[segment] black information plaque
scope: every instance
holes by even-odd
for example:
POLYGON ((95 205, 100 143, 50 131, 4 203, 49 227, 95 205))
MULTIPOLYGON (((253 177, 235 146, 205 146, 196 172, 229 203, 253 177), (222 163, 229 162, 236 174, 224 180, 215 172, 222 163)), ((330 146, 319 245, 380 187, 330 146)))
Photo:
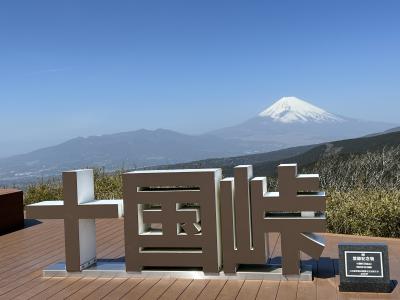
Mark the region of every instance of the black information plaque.
POLYGON ((339 290, 349 292, 365 292, 388 293, 392 291, 392 284, 390 280, 388 253, 388 248, 386 244, 376 243, 361 244, 345 243, 339 245, 339 261, 340 281, 339 290))

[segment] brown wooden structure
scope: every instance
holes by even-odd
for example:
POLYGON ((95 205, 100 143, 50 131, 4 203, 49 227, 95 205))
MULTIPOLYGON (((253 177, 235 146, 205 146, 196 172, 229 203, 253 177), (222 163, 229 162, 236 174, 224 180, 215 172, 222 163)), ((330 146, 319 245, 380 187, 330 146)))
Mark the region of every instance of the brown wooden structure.
POLYGON ((24 227, 24 217, 23 196, 23 192, 19 190, 15 189, 0 189, 0 234, 6 233, 15 230, 20 229, 24 227))
MULTIPOLYGON (((338 299, 400 299, 400 293, 398 285, 391 294, 362 294, 338 293, 338 253, 337 246, 339 242, 386 242, 389 247, 391 279, 400 281, 400 239, 391 239, 371 238, 328 234, 324 234, 326 241, 326 247, 319 261, 308 261, 313 265, 315 277, 313 282, 302 282, 247 280, 200 280, 165 278, 149 278, 145 279, 129 278, 80 278, 76 277, 62 278, 42 278, 42 272, 43 268, 53 263, 64 260, 64 237, 62 220, 44 220, 41 224, 0 236, 0 299, 140 299, 243 299, 247 300, 256 299, 319 299, 323 300, 338 299)), ((97 258, 124 259, 124 250, 123 220, 118 219, 96 221, 98 227, 97 234, 97 258)), ((280 251, 279 235, 271 233, 270 240, 271 252, 274 261, 279 261, 280 251)), ((307 256, 302 256, 303 261, 309 260, 307 256)))

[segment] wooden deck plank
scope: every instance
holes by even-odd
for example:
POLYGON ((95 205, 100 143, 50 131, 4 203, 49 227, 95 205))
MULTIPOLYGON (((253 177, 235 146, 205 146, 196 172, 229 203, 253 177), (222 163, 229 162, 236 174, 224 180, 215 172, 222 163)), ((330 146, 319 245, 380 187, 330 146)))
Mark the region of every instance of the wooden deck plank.
POLYGON ((72 295, 92 282, 97 278, 83 278, 79 280, 70 285, 69 285, 63 289, 49 297, 47 299, 51 300, 64 299, 72 295))
MULTIPOLYGON (((21 289, 25 289, 25 287, 30 281, 35 279, 41 277, 41 269, 50 264, 54 262, 62 259, 64 249, 62 246, 61 250, 59 247, 55 252, 58 255, 49 257, 41 253, 36 253, 36 255, 41 255, 40 257, 31 260, 31 263, 37 263, 29 266, 31 267, 26 269, 20 272, 17 272, 14 277, 8 277, 7 280, 3 280, 0 284, 6 284, 0 287, 0 295, 1 295, 12 289, 21 286, 21 289), (31 269, 36 267, 40 270, 38 270, 29 274, 31 269), (28 276, 20 276, 25 274, 23 273, 28 273, 28 276), (15 276, 19 276, 18 279, 14 278, 15 276)), ((13 269, 14 273, 22 267, 26 265, 21 265, 13 269)), ((105 252, 100 250, 103 247, 99 247, 99 254, 100 256, 105 252)), ((49 245, 43 245, 43 247, 52 247, 49 245)), ((1 273, 5 276, 8 273, 6 272, 1 273)), ((48 248, 44 252, 48 252, 48 248)), ((104 234, 107 232, 105 231, 102 233, 104 234)), ((118 238, 115 236, 114 234, 114 238, 118 238)))
POLYGON ((124 282, 128 280, 127 278, 111 278, 113 279, 104 284, 88 295, 87 295, 85 299, 88 300, 95 300, 104 298, 114 290, 119 288, 124 282))
POLYGON ((219 280, 210 280, 206 286, 201 292, 197 299, 200 300, 204 300, 215 299, 219 296, 218 295, 223 288, 227 281, 228 280, 221 280, 217 279, 219 280))
POLYGON ((53 285, 32 297, 31 298, 32 300, 36 300, 47 299, 67 287, 80 280, 82 279, 80 278, 74 277, 70 277, 59 281, 57 280, 54 285, 53 285))
POLYGON ((56 255, 45 261, 34 265, 34 266, 29 267, 24 271, 18 272, 18 274, 12 274, 6 277, 6 279, 1 282, 2 285, 0 289, 0 296, 10 291, 11 290, 19 287, 36 278, 41 277, 42 273, 41 269, 47 265, 52 263, 56 257, 61 257, 61 253, 59 256, 56 255))
POLYGON ((133 278, 129 278, 120 285, 114 289, 112 291, 102 298, 103 299, 120 299, 132 289, 142 282, 144 279, 133 278))
POLYGON ((330 300, 337 299, 338 288, 335 279, 335 272, 333 260, 329 258, 321 258, 318 262, 318 273, 316 278, 317 292, 317 299, 323 299, 330 300))
POLYGON ((194 279, 190 284, 183 292, 183 293, 177 298, 181 300, 190 299, 196 299, 197 297, 203 290, 207 285, 209 281, 209 280, 194 279))
POLYGON ((7 256, 8 258, 1 261, 0 270, 3 273, 10 269, 14 269, 17 267, 22 265, 28 261, 32 262, 32 257, 39 258, 45 253, 48 252, 49 247, 55 249, 54 245, 59 245, 57 244, 63 240, 59 238, 54 240, 50 240, 51 242, 36 241, 32 241, 30 244, 26 244, 22 241, 20 245, 21 249, 16 251, 13 249, 9 249, 8 252, 13 254, 7 256), (38 247, 33 247, 33 249, 30 249, 30 246, 34 246, 38 244, 38 247), (16 257, 20 258, 17 260, 12 258, 16 257), (13 255, 17 255, 14 257, 13 255))
MULTIPOLYGON (((22 286, 24 287, 17 289, 22 291, 27 290, 27 292, 26 293, 21 295, 21 299, 27 298, 35 294, 35 291, 40 292, 42 291, 52 284, 53 281, 57 280, 57 278, 49 278, 52 279, 48 282, 44 283, 44 282, 37 285, 32 288, 28 287, 25 285, 22 286)), ((95 280, 89 284, 82 290, 79 291, 78 294, 79 295, 83 293, 90 294, 90 290, 94 290, 95 289, 90 286, 98 287, 99 283, 106 284, 110 278, 108 279, 100 278, 95 280)), ((39 281, 46 279, 46 278, 39 277, 39 278, 35 279, 39 281)), ((112 253, 110 253, 110 257, 114 257, 112 253)), ((72 298, 81 299, 78 297, 74 297, 72 298)), ((119 250, 115 253, 119 254, 119 250)))
POLYGON ((317 292, 316 283, 314 282, 300 282, 298 283, 297 292, 297 299, 300 300, 312 300, 317 299, 317 292))
POLYGON ((281 281, 278 292, 276 298, 276 300, 295 300, 297 297, 297 295, 298 281, 281 281))
POLYGON ((0 298, 5 299, 14 299, 21 298, 20 294, 22 294, 27 290, 31 290, 37 287, 37 286, 41 286, 42 284, 46 284, 46 281, 49 285, 53 283, 47 281, 49 281, 50 278, 46 278, 38 277, 33 280, 29 281, 28 283, 23 286, 23 290, 22 288, 12 289, 8 292, 0 296, 0 298))
POLYGON ((280 282, 278 281, 267 281, 263 280, 258 292, 256 299, 259 300, 275 300, 280 286, 280 282))
MULTIPOLYGON (((34 246, 36 245, 32 243, 38 243, 37 245, 51 239, 58 238, 54 233, 62 230, 60 225, 56 225, 51 228, 47 228, 44 226, 42 226, 43 230, 33 231, 30 234, 26 233, 23 235, 16 235, 10 234, 7 236, 2 236, 2 242, 0 245, 0 251, 7 249, 8 255, 1 258, 1 262, 2 261, 13 255, 16 252, 26 250, 26 249, 21 248, 22 243, 23 244, 34 246)), ((35 225, 39 227, 42 225, 35 225)))
POLYGON ((228 280, 223 288, 220 292, 217 298, 219 300, 227 300, 236 298, 239 293, 242 286, 244 282, 244 280, 228 280))
MULTIPOLYGON (((58 255, 49 257, 44 256, 46 259, 36 263, 35 265, 31 266, 27 269, 20 272, 18 272, 14 275, 9 277, 2 282, 6 284, 0 288, 0 295, 4 294, 10 290, 20 286, 26 285, 30 281, 35 279, 41 276, 41 269, 50 264, 56 261, 61 260, 62 252, 59 248, 58 255), (40 268, 31 274, 31 270, 35 268, 40 268), (27 276, 21 276, 27 274, 27 276)), ((15 269, 19 271, 19 267, 15 269)))
POLYGON ((262 280, 246 280, 241 288, 239 293, 236 298, 236 299, 241 300, 249 300, 256 299, 256 298, 262 282, 262 280))
POLYGON ((65 299, 73 300, 77 300, 82 299, 86 297, 102 286, 106 284, 107 282, 111 280, 111 278, 98 278, 87 284, 83 287, 84 288, 78 290, 74 293, 65 299))
MULTIPOLYGON (((2 268, 5 266, 4 261, 10 261, 14 257, 20 257, 29 252, 36 253, 36 249, 39 249, 43 247, 43 244, 49 245, 50 244, 59 245, 64 247, 64 237, 63 226, 58 226, 57 224, 49 230, 51 231, 47 233, 41 233, 35 236, 33 236, 33 240, 29 239, 24 239, 19 241, 15 246, 11 248, 7 248, 8 255, 0 256, 0 264, 2 268)), ((110 233, 113 231, 117 232, 120 230, 120 226, 117 224, 112 224, 112 226, 106 227, 100 227, 97 233, 99 236, 103 236, 107 237, 106 233, 110 233)), ((39 227, 43 225, 42 224, 37 226, 39 227)))
MULTIPOLYGON (((62 249, 55 249, 49 253, 48 248, 42 251, 38 251, 36 255, 31 257, 31 259, 24 260, 23 262, 15 262, 15 266, 6 268, 6 269, 0 273, 6 278, 5 282, 15 280, 10 276, 20 275, 16 277, 22 277, 23 275, 31 273, 33 269, 34 271, 38 270, 42 267, 43 263, 55 261, 62 257, 62 249)), ((3 280, 0 284, 1 288, 4 284, 3 280)), ((46 248, 45 244, 43 247, 46 248)), ((50 245, 47 246, 50 247, 50 245)), ((18 259, 15 260, 18 261, 18 259)))
POLYGON ((141 297, 141 299, 146 300, 148 300, 159 299, 163 294, 176 280, 177 279, 171 278, 163 278, 159 281, 149 290, 141 297))
POLYGON ((193 280, 194 279, 177 279, 164 293, 159 299, 162 300, 170 300, 177 299, 184 291, 190 284, 193 280))
MULTIPOLYGON (((57 250, 62 251, 64 248, 64 241, 63 234, 60 227, 61 234, 54 233, 53 235, 58 236, 59 238, 44 242, 36 241, 33 243, 39 245, 39 247, 31 249, 30 244, 28 245, 24 243, 21 244, 22 252, 17 252, 15 256, 22 259, 9 259, 8 261, 9 263, 4 264, 0 264, 0 273, 3 274, 8 271, 11 270, 15 272, 17 268, 23 266, 28 262, 32 265, 36 261, 44 258, 44 254, 48 254, 51 255, 48 250, 53 245, 58 245, 57 250)), ((119 227, 107 229, 103 228, 98 234, 102 236, 108 237, 109 230, 112 230, 111 234, 115 233, 113 230, 118 231, 119 227)), ((101 249, 101 247, 98 248, 101 249)))
POLYGON ((28 241, 34 239, 36 239, 37 233, 41 234, 45 237, 53 232, 54 228, 62 227, 63 223, 56 220, 51 220, 50 222, 46 222, 42 223, 26 228, 20 230, 5 234, 0 235, 2 242, 0 245, 0 252, 4 248, 8 248, 13 246, 17 244, 21 241, 28 241))
MULTIPOLYGON (((400 299, 400 290, 398 285, 392 294, 352 293, 338 293, 339 278, 337 274, 337 259, 338 253, 337 244, 341 242, 384 242, 388 244, 391 270, 391 279, 400 281, 400 239, 386 239, 325 234, 327 241, 322 260, 317 263, 302 254, 302 260, 313 264, 315 271, 315 282, 298 282, 287 282, 223 280, 160 279, 114 278, 42 278, 42 269, 50 264, 64 259, 64 249, 63 224, 62 220, 46 220, 41 224, 32 226, 10 234, 0 236, 0 299, 45 299, 49 297, 57 298, 82 299, 118 299, 122 297, 129 299, 142 297, 146 299, 231 299, 235 298, 248 300, 257 299, 318 299, 400 299)), ((97 230, 98 258, 119 258, 124 256, 123 220, 96 220, 97 230)), ((276 263, 280 261, 280 242, 279 235, 275 233, 269 236, 269 247, 276 263)))
POLYGON ((126 299, 133 300, 141 298, 141 297, 161 280, 160 278, 146 278, 137 285, 134 287, 120 299, 126 299))
POLYGON ((50 238, 43 240, 33 240, 28 243, 24 242, 21 243, 19 248, 12 249, 8 249, 9 255, 4 255, 0 260, 0 264, 2 272, 3 271, 14 267, 16 263, 24 263, 24 260, 16 261, 16 258, 25 258, 30 250, 36 254, 43 249, 43 245, 51 245, 55 244, 56 245, 64 242, 64 238, 59 236, 50 236, 50 238))
MULTIPOLYGON (((32 288, 27 289, 23 289, 21 293, 13 299, 23 300, 24 299, 28 299, 32 297, 57 284, 57 283, 65 279, 63 278, 48 278, 48 280, 43 280, 46 279, 41 277, 37 279, 39 281, 37 285, 36 285, 32 288)), ((21 289, 15 289, 17 291, 21 289)))
MULTIPOLYGON (((310 299, 310 300, 317 299, 316 285, 316 281, 314 280, 311 282, 305 282, 299 281, 297 291, 297 299, 301 300, 305 300, 310 299)), ((313 259, 304 253, 302 251, 301 254, 302 265, 310 265, 312 266, 313 274, 316 275, 318 270, 318 263, 313 259)))

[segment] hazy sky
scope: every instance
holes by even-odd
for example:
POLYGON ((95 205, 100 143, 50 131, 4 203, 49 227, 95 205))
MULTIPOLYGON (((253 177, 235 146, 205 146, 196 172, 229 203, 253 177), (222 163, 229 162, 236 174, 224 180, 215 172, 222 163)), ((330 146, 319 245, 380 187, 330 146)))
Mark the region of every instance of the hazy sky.
POLYGON ((333 0, 329 1, 235 1, 175 0, 111 1, 33 1, 3 0, 0 4, 0 156, 10 155, 57 143, 73 137, 127 131, 142 128, 167 128, 187 133, 197 133, 241 122, 255 115, 282 96, 298 96, 331 112, 352 117, 400 123, 400 1, 333 0))

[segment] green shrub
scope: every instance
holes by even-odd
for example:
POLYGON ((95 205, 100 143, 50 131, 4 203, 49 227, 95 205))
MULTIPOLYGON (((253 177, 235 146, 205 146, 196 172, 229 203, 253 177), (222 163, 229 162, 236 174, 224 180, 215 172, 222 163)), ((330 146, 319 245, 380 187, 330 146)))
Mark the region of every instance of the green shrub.
POLYGON ((26 205, 46 200, 53 200, 62 199, 62 187, 60 181, 54 179, 47 181, 42 181, 36 184, 32 184, 27 187, 24 193, 24 204, 26 205))
POLYGON ((384 189, 378 189, 370 190, 361 188, 348 191, 329 191, 327 199, 327 219, 328 231, 335 233, 384 237, 400 237, 400 191, 388 191, 384 189))
POLYGON ((400 146, 389 148, 374 152, 368 152, 364 154, 348 154, 330 155, 326 156, 312 164, 301 169, 302 173, 317 173, 320 175, 321 187, 326 190, 331 190, 350 191, 356 189, 384 189, 388 191, 396 190, 400 190, 400 146))
POLYGON ((95 199, 122 199, 122 176, 123 170, 116 171, 112 173, 106 173, 104 169, 94 169, 95 191, 95 199))
MULTIPOLYGON (((322 189, 327 191, 327 220, 328 230, 333 233, 388 237, 395 237, 400 238, 400 166, 398 162, 400 158, 400 147, 395 147, 378 152, 352 155, 333 155, 325 157, 317 162, 302 169, 300 173, 320 173, 322 189)), ((94 169, 95 185, 95 199, 122 199, 122 170, 107 174, 104 169, 94 169)), ((46 182, 42 182, 28 186, 25 192, 25 205, 45 200, 62 199, 62 186, 60 180, 51 180, 46 182)), ((276 178, 268 178, 268 191, 276 190, 277 182, 276 178)))
MULTIPOLYGON (((96 168, 98 169, 94 169, 95 191, 95 199, 122 199, 122 176, 123 170, 118 171, 111 173, 106 173, 104 169, 96 168)), ((42 181, 38 183, 27 186, 24 195, 24 204, 26 205, 46 200, 50 200, 63 199, 63 195, 62 184, 60 180, 52 179, 47 181, 42 181)))

